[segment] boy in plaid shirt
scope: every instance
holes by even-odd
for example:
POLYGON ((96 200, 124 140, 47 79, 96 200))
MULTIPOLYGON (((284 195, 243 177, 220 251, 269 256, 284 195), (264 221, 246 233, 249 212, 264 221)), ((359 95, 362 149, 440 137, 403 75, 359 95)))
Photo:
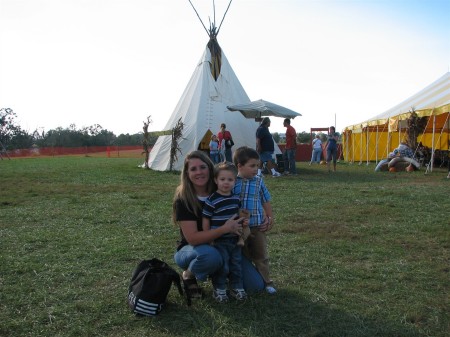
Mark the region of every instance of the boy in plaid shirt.
POLYGON ((270 194, 261 177, 257 175, 259 164, 259 154, 253 149, 245 146, 237 149, 234 154, 234 163, 238 170, 238 174, 236 183, 232 193, 239 196, 242 208, 247 209, 250 213, 249 226, 252 234, 247 238, 243 252, 255 265, 265 282, 265 288, 268 293, 273 294, 277 292, 269 275, 269 262, 266 232, 272 229, 273 223, 272 207, 270 202, 271 198, 270 194))

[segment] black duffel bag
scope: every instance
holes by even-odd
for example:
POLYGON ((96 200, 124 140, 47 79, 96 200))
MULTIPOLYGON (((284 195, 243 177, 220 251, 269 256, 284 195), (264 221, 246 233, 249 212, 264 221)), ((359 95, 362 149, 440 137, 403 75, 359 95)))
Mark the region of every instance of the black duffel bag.
POLYGON ((167 296, 173 282, 178 288, 180 295, 183 295, 180 279, 180 275, 171 267, 166 263, 158 259, 154 258, 153 259, 141 261, 133 272, 128 291, 128 304, 131 309, 136 315, 155 316, 160 313, 166 301, 167 296))

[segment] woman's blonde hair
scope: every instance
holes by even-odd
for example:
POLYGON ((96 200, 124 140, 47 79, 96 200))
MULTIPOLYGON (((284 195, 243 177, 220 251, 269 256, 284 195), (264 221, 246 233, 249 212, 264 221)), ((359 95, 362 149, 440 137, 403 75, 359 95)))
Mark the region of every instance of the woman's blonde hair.
POLYGON ((189 168, 189 161, 192 159, 198 159, 207 164, 209 172, 209 180, 207 184, 207 191, 209 195, 216 190, 216 185, 214 181, 214 165, 206 153, 202 151, 191 151, 185 158, 183 168, 180 177, 180 183, 176 189, 173 200, 173 207, 172 218, 174 223, 176 223, 176 200, 181 200, 189 211, 193 213, 198 217, 201 217, 202 208, 202 204, 199 200, 192 182, 189 178, 188 170, 189 168))

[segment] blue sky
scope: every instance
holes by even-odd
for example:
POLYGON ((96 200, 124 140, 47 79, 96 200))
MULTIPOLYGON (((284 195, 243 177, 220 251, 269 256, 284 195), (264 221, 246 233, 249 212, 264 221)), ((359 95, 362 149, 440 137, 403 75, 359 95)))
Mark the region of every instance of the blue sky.
MULTIPOLYGON (((0 0, 0 107, 11 107, 17 114, 21 126, 29 131, 50 129, 75 124, 77 128, 97 124, 117 134, 140 132, 147 115, 153 119, 150 130, 162 130, 183 92, 205 48, 208 38, 189 2, 184 0, 0 0)), ((338 130, 381 113, 411 96, 447 72, 450 65, 450 0, 415 1, 394 0, 233 0, 217 39, 251 100, 265 99, 300 112, 303 116, 295 119, 292 124, 299 131, 308 131, 312 127, 326 127, 335 123, 338 130)), ((207 26, 209 15, 213 21, 212 0, 191 0, 207 26)), ((220 22, 229 1, 216 0, 216 23, 220 22)), ((282 119, 273 121, 271 131, 283 132, 282 119)))

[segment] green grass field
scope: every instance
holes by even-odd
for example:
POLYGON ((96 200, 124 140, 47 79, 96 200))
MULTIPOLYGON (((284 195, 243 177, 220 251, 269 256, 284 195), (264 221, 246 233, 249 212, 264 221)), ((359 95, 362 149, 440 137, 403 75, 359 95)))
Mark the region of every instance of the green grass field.
POLYGON ((141 159, 133 158, 57 157, 6 160, 0 161, 0 288, 0 336, 299 336, 448 336, 450 329, 449 277, 450 259, 450 179, 446 179, 446 170, 437 168, 426 176, 423 171, 408 173, 373 172, 374 166, 338 164, 338 173, 327 174, 326 167, 298 163, 299 176, 265 179, 274 200, 275 225, 269 237, 272 274, 279 291, 276 295, 256 294, 243 303, 218 304, 211 298, 212 286, 205 284, 206 298, 189 307, 173 286, 167 304, 160 316, 153 318, 135 318, 126 305, 127 289, 131 273, 140 260, 157 256, 176 268, 172 258, 179 230, 171 223, 171 201, 179 178, 178 174, 140 169, 141 159))

